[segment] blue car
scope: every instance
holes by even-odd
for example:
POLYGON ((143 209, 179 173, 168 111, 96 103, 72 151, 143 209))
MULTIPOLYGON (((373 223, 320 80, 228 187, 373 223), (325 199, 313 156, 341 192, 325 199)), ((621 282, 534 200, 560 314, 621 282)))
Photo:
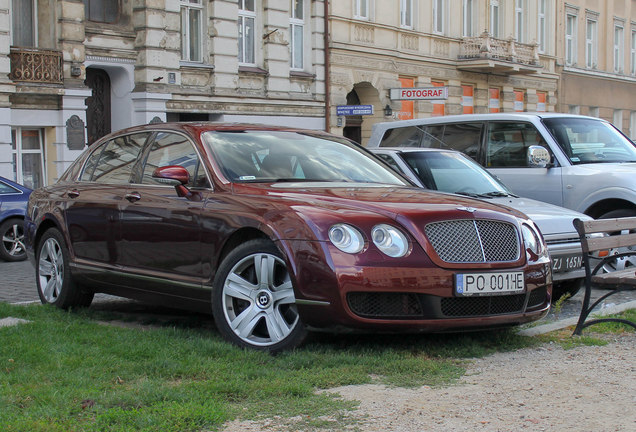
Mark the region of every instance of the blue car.
POLYGON ((0 176, 0 233, 1 237, 0 248, 0 259, 7 261, 18 261, 26 259, 26 250, 23 242, 24 238, 23 222, 25 217, 28 199, 32 190, 26 187, 0 176))

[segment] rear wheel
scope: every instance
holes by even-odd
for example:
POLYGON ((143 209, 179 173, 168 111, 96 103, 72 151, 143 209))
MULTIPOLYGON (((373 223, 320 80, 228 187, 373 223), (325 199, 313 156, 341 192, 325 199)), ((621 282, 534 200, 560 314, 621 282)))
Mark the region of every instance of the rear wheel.
POLYGON ((36 280, 38 288, 38 292, 41 302, 45 304, 51 304, 64 309, 72 307, 84 307, 89 306, 93 298, 94 293, 84 291, 75 283, 69 268, 69 261, 68 250, 61 232, 54 227, 45 232, 38 245, 36 259, 36 280))
POLYGON ((289 273, 280 253, 271 241, 264 239, 258 239, 246 242, 230 252, 220 265, 214 281, 212 299, 214 318, 220 332, 225 338, 239 346, 272 352, 291 349, 299 345, 306 336, 306 330, 300 319, 295 302, 294 292, 289 273))
POLYGON ((12 218, 4 221, 0 226, 0 234, 2 238, 0 246, 0 258, 6 261, 20 261, 26 259, 26 249, 24 243, 24 239, 23 220, 18 218, 12 218))

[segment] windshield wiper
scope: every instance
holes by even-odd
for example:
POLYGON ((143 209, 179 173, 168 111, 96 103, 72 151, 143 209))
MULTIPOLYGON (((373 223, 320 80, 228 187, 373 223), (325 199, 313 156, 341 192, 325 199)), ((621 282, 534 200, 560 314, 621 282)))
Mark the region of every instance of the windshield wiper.
POLYGON ((474 193, 462 191, 456 191, 455 194, 466 196, 474 198, 478 198, 482 196, 482 195, 474 193))
POLYGON ((480 196, 495 197, 507 197, 513 195, 508 193, 500 191, 491 191, 493 192, 481 193, 480 196))

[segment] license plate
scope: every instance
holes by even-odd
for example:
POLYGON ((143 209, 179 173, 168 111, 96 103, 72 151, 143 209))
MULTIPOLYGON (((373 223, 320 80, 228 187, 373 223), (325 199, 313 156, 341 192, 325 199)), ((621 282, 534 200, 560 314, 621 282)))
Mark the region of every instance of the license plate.
POLYGON ((455 290, 457 295, 462 296, 499 295, 500 294, 519 293, 524 291, 524 272, 496 272, 494 273, 475 273, 457 274, 455 278, 455 290))
POLYGON ((564 272, 572 270, 580 269, 583 264, 581 255, 563 255, 565 256, 552 257, 552 272, 564 272))

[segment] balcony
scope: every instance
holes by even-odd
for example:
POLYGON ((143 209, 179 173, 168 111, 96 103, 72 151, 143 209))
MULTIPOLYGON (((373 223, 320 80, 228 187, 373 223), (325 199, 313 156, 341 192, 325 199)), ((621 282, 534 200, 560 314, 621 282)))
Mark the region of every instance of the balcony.
POLYGON ((12 80, 18 82, 38 83, 53 84, 63 84, 63 68, 62 53, 59 51, 34 48, 25 48, 11 47, 10 53, 11 69, 9 77, 12 80))
POLYGON ((463 38, 460 45, 460 54, 458 60, 458 69, 472 72, 514 74, 526 74, 539 72, 542 68, 539 59, 537 44, 525 44, 516 42, 513 38, 505 40, 493 38, 486 31, 479 36, 463 38))

